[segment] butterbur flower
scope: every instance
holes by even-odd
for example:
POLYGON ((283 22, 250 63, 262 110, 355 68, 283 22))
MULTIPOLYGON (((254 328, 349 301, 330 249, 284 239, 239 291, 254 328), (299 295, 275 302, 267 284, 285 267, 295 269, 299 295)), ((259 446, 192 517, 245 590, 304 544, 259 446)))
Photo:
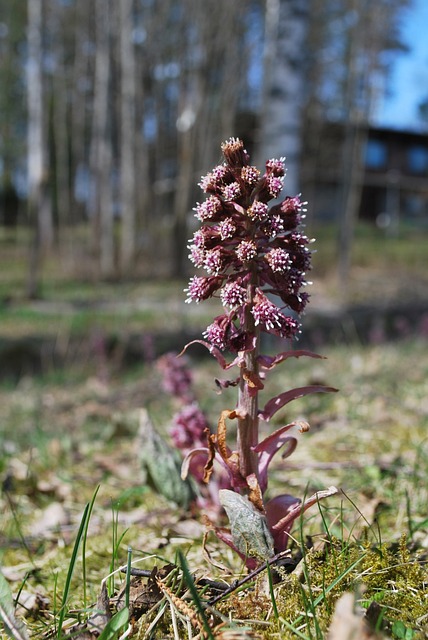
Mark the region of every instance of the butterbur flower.
POLYGON ((222 350, 226 349, 227 341, 227 326, 228 320, 225 316, 221 316, 211 323, 204 332, 203 335, 210 344, 222 350), (222 320, 226 319, 226 325, 222 320))
POLYGON ((282 248, 273 248, 265 256, 268 263, 273 272, 278 272, 283 273, 289 269, 292 262, 289 252, 282 248))
POLYGON ((238 138, 231 137, 226 141, 221 144, 221 149, 225 158, 226 162, 232 167, 242 167, 249 164, 249 156, 243 145, 242 141, 238 138))
POLYGON ((231 308, 244 305, 246 301, 247 295, 247 291, 245 287, 244 287, 236 281, 231 281, 226 283, 224 287, 221 290, 220 295, 222 302, 225 307, 231 307, 231 308))
POLYGON ((260 201, 255 201, 247 210, 247 215, 251 218, 262 221, 266 219, 268 211, 268 204, 260 201))
POLYGON ((189 258, 196 267, 200 267, 204 265, 205 261, 205 253, 204 249, 199 247, 195 245, 189 247, 190 251, 188 258, 189 256, 189 258))
POLYGON ((236 232, 236 226, 233 221, 229 219, 225 219, 219 223, 218 228, 221 240, 232 238, 236 232))
POLYGON ((213 219, 217 213, 221 210, 222 204, 220 199, 216 196, 212 196, 200 204, 198 203, 195 209, 195 215, 201 223, 207 220, 213 219))
POLYGON ((214 277, 199 277, 195 276, 190 280, 188 288, 184 290, 188 295, 186 301, 187 303, 196 302, 207 299, 212 296, 215 291, 221 286, 221 278, 214 277))
POLYGON ((192 377, 190 369, 186 365, 183 360, 177 358, 177 354, 173 353, 167 353, 158 359, 157 364, 157 368, 162 374, 162 386, 164 391, 176 398, 178 398, 186 403, 189 402, 192 397, 191 389, 192 385, 192 377))
POLYGON ((239 260, 244 263, 252 261, 257 255, 257 247, 256 243, 252 240, 242 240, 239 244, 236 250, 236 254, 239 260))
POLYGON ((197 446, 204 446, 206 442, 205 432, 208 427, 206 418, 200 407, 195 403, 184 405, 182 410, 175 415, 173 419, 173 425, 170 431, 171 437, 176 447, 184 451, 197 446))
POLYGON ((274 198, 278 197, 282 190, 284 182, 282 177, 274 176, 267 176, 267 186, 270 196, 274 198))
POLYGON ((220 247, 213 248, 215 249, 210 250, 205 253, 204 265, 208 273, 214 274, 218 274, 222 271, 224 264, 224 253, 220 247))
POLYGON ((241 194, 241 189, 239 183, 235 182, 229 183, 231 184, 225 185, 222 189, 222 194, 226 202, 228 201, 232 201, 238 198, 241 194))
POLYGON ((255 320, 255 326, 259 325, 264 331, 275 334, 287 339, 294 337, 298 333, 300 326, 296 320, 290 316, 285 316, 276 305, 271 302, 264 294, 259 291, 255 294, 254 304, 250 310, 255 320))
POLYGON ((278 159, 271 159, 266 162, 266 174, 270 176, 271 175, 281 177, 285 175, 285 157, 278 159))
MULTIPOLYGON (((200 302, 214 296, 219 298, 225 310, 206 329, 201 340, 225 371, 237 366, 240 376, 218 382, 219 389, 236 385, 238 392, 236 408, 222 411, 215 434, 207 431, 207 444, 189 452, 184 465, 187 472, 196 460, 200 471, 201 458, 205 456, 204 479, 207 483, 214 471, 215 460, 229 482, 220 499, 228 514, 234 516, 234 503, 248 519, 228 533, 214 527, 219 536, 242 555, 247 545, 246 526, 258 521, 255 531, 265 531, 265 542, 253 536, 250 542, 261 554, 261 558, 247 557, 247 567, 253 566, 270 554, 285 549, 293 522, 304 511, 318 500, 336 492, 335 488, 320 492, 303 502, 287 493, 265 501, 268 466, 276 453, 284 448, 283 458, 290 455, 297 444, 297 436, 288 433, 295 423, 279 428, 261 442, 259 438, 259 420, 268 421, 290 401, 314 392, 336 391, 330 387, 311 385, 285 391, 267 402, 263 410, 258 407, 258 394, 265 386, 265 378, 272 369, 290 358, 303 356, 320 357, 310 352, 289 349, 273 357, 260 354, 260 335, 265 331, 291 343, 300 333, 299 315, 303 311, 309 299, 308 293, 301 290, 307 285, 306 274, 311 268, 310 241, 302 229, 306 203, 297 195, 286 195, 282 201, 270 206, 270 201, 279 197, 285 183, 285 158, 267 160, 263 174, 253 166, 241 140, 232 137, 221 145, 224 161, 201 179, 200 185, 207 199, 196 206, 196 216, 201 225, 194 235, 189 247, 192 263, 198 268, 203 267, 209 275, 192 277, 186 290, 188 296, 186 302, 200 302), (237 421, 237 441, 235 449, 227 443, 228 423, 231 419, 237 421), (228 364, 223 352, 235 353, 233 361, 228 364)), ((186 434, 194 431, 189 427, 187 432, 177 431, 175 437, 186 441, 186 434)))
POLYGON ((249 185, 254 185, 258 180, 260 175, 260 171, 256 167, 247 165, 242 167, 241 172, 241 177, 243 181, 249 185))

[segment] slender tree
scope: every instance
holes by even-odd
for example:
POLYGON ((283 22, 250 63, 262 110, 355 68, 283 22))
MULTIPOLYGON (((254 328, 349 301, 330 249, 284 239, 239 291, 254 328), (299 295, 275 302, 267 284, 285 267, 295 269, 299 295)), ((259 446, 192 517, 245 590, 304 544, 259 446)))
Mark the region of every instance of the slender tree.
POLYGON ((28 210, 33 229, 33 236, 27 285, 27 294, 31 297, 38 296, 40 270, 42 253, 52 247, 53 237, 53 228, 50 201, 47 195, 47 187, 48 183, 46 153, 46 142, 44 126, 43 81, 42 15, 43 5, 42 0, 28 0, 27 8, 28 12, 27 35, 28 49, 27 72, 28 143, 27 157, 28 161, 28 210))
POLYGON ((94 247, 99 260, 100 275, 105 278, 111 278, 115 271, 114 248, 113 203, 112 188, 112 165, 111 122, 109 118, 110 97, 109 92, 110 70, 111 5, 109 0, 95 0, 96 44, 93 112, 91 147, 92 209, 91 213, 92 217, 94 247))
POLYGON ((308 45, 307 36, 310 17, 310 0, 266 0, 263 102, 261 110, 260 142, 258 156, 267 158, 283 155, 287 158, 287 183, 290 193, 299 193, 299 172, 303 119, 306 50, 308 45))
POLYGON ((9 226, 13 226, 17 224, 20 211, 19 200, 15 180, 17 172, 22 166, 22 158, 25 157, 26 141, 16 135, 16 132, 25 130, 26 122, 26 109, 25 90, 21 75, 20 45, 25 37, 26 19, 26 8, 23 2, 19 8, 12 3, 2 3, 0 7, 0 86, 4 87, 0 94, 0 155, 2 163, 2 170, 0 178, 0 221, 9 226))
MULTIPOLYGON (((121 79, 120 130, 121 139, 120 150, 120 177, 121 223, 122 228, 121 239, 121 268, 123 274, 130 274, 134 265, 136 246, 137 229, 136 224, 136 146, 135 142, 137 137, 135 117, 136 85, 136 77, 134 47, 133 42, 133 0, 122 0, 119 4, 120 28, 120 59, 121 79)), ((144 152, 140 145, 139 152, 144 152)))

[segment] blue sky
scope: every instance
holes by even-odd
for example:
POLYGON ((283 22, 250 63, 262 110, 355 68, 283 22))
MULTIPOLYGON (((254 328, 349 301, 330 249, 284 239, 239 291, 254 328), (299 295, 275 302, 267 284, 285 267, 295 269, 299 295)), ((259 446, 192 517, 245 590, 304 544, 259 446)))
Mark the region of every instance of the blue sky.
POLYGON ((393 66, 388 85, 391 94, 379 103, 375 118, 376 122, 381 125, 413 130, 421 128, 418 118, 418 104, 423 100, 428 98, 428 0, 413 0, 412 5, 403 15, 402 28, 401 32, 403 41, 410 49, 409 53, 399 54, 393 66))

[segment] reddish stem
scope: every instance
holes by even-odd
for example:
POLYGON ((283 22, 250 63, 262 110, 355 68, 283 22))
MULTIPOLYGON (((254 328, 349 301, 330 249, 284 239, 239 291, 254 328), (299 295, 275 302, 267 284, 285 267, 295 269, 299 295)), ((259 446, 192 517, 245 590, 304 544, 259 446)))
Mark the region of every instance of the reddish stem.
POLYGON ((238 401, 238 422, 237 445, 239 456, 240 471, 244 479, 251 474, 255 474, 258 479, 258 455, 251 449, 258 444, 259 430, 258 405, 258 392, 250 396, 246 374, 253 374, 258 375, 258 355, 260 332, 259 327, 255 326, 253 317, 251 313, 251 307, 254 294, 255 285, 251 283, 248 287, 248 305, 246 310, 244 331, 256 336, 255 345, 254 349, 245 353, 245 361, 244 368, 241 368, 238 401))

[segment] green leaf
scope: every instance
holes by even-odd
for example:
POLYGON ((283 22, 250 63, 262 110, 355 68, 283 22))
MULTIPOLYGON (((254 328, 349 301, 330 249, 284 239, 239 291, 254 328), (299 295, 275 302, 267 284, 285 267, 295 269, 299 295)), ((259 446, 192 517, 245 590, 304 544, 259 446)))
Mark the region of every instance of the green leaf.
POLYGON ((401 621, 394 621, 391 628, 393 635, 397 638, 401 640, 412 640, 415 634, 414 630, 410 628, 405 626, 405 624, 401 621))
POLYGON ((29 640, 29 637, 26 628, 22 622, 15 617, 15 611, 12 593, 9 584, 4 577, 2 573, 0 573, 0 617, 3 622, 5 630, 9 637, 13 638, 15 640, 29 640))
POLYGON ((221 503, 227 514, 231 527, 231 532, 233 543, 238 551, 247 556, 256 557, 265 560, 274 555, 273 543, 273 539, 267 524, 266 517, 259 511, 254 506, 248 498, 230 490, 225 489, 219 491, 219 498, 221 503))
POLYGON ((143 409, 141 413, 139 434, 140 444, 140 457, 149 479, 158 493, 182 507, 187 508, 195 493, 190 479, 183 481, 181 477, 181 471, 182 459, 178 451, 168 444, 155 429, 147 412, 143 409))
POLYGON ((125 607, 116 613, 109 621, 100 635, 98 640, 113 640, 128 622, 129 616, 129 610, 125 607))

